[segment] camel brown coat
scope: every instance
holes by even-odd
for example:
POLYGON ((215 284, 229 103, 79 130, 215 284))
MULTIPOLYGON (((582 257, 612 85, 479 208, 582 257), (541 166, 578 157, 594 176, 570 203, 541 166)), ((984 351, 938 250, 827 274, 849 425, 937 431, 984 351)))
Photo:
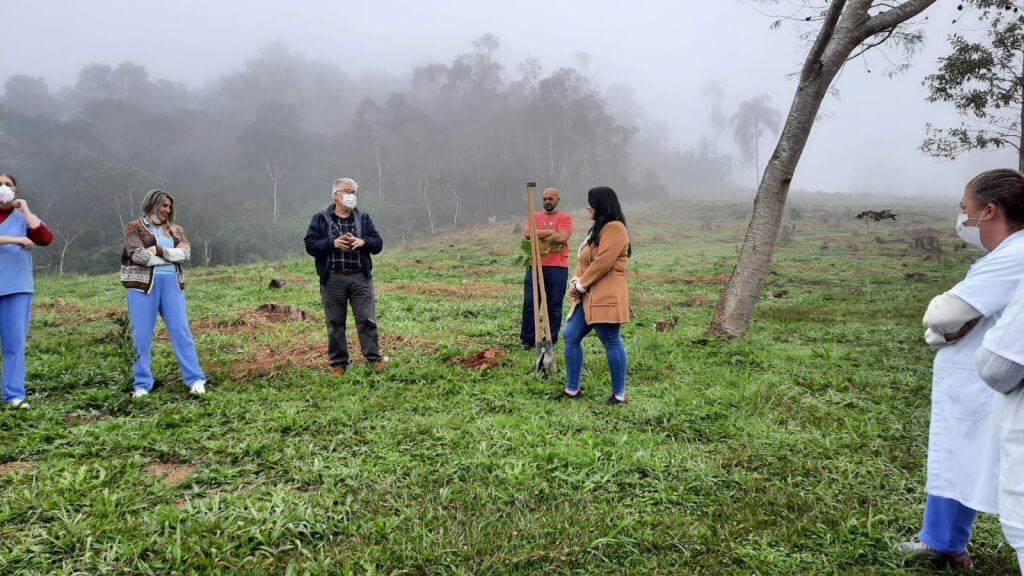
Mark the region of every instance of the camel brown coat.
POLYGON ((600 233, 599 244, 595 247, 585 243, 580 248, 574 277, 579 278, 579 283, 585 291, 580 299, 574 299, 570 317, 577 305, 582 306, 587 324, 600 323, 610 323, 621 324, 629 321, 629 299, 626 278, 627 256, 629 248, 629 238, 626 228, 621 222, 613 221, 604 225, 600 233))

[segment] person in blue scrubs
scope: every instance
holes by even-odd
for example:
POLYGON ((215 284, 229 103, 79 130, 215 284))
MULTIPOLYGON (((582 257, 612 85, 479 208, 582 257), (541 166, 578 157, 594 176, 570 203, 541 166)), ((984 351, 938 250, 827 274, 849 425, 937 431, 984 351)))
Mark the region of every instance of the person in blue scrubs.
POLYGON ((0 374, 2 385, 2 402, 8 406, 27 409, 25 382, 26 375, 25 352, 31 305, 34 291, 32 249, 36 246, 47 246, 53 239, 52 233, 30 209, 26 201, 18 197, 16 180, 8 174, 0 173, 0 348, 2 352, 2 368, 0 374))
POLYGON ((183 381, 192 394, 205 394, 206 377, 200 367, 193 338, 188 325, 184 293, 185 284, 181 263, 190 259, 190 247, 182 228, 175 223, 174 199, 163 190, 151 190, 143 201, 143 217, 128 224, 125 229, 124 248, 121 259, 121 280, 127 291, 127 302, 136 354, 133 370, 134 378, 133 397, 148 396, 155 382, 150 367, 153 334, 158 314, 164 321, 176 356, 183 381))

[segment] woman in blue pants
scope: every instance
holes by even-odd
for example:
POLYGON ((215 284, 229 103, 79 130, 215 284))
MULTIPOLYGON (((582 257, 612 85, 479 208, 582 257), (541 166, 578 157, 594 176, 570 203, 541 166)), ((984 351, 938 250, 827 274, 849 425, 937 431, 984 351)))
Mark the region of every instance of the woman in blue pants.
POLYGON ((152 190, 145 197, 143 203, 143 217, 128 224, 125 229, 124 246, 121 259, 121 280, 127 291, 127 302, 136 354, 134 365, 134 397, 144 397, 151 391, 154 381, 150 365, 153 333, 158 315, 163 318, 176 356, 183 381, 193 394, 205 394, 206 378, 199 365, 193 338, 188 326, 184 293, 185 284, 181 264, 190 259, 190 247, 182 228, 175 223, 174 198, 160 190, 152 190))
POLYGON ((605 350, 613 392, 605 403, 610 406, 626 402, 626 387, 627 355, 620 336, 620 326, 630 320, 626 267, 627 259, 631 254, 630 241, 623 214, 616 193, 609 187, 595 187, 588 192, 588 211, 593 224, 579 250, 575 276, 569 281, 568 294, 574 301, 563 331, 566 371, 566 385, 551 397, 556 400, 579 398, 583 390, 580 384, 583 361, 582 339, 592 331, 596 332, 605 350))
POLYGON ((926 342, 937 350, 933 364, 932 401, 928 443, 926 493, 922 526, 916 539, 900 544, 898 549, 912 555, 963 568, 974 567, 967 547, 977 512, 1003 514, 1000 498, 1000 394, 987 386, 977 368, 976 356, 989 330, 997 323, 1024 277, 1024 174, 1007 168, 983 172, 966 184, 955 226, 959 238, 984 254, 971 265, 965 277, 953 287, 932 299, 923 318, 926 342))
POLYGON ((27 201, 18 197, 16 180, 11 175, 0 173, 0 347, 2 351, 2 401, 5 405, 25 409, 30 406, 26 401, 25 378, 25 346, 29 325, 30 309, 34 291, 32 248, 47 245, 52 241, 53 235, 41 221, 30 211, 27 201))

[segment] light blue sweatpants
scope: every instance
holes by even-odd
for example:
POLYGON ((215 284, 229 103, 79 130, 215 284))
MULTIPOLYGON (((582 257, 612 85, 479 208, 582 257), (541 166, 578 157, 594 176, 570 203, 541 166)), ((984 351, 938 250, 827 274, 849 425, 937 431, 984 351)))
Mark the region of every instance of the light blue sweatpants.
POLYGON ((2 349, 2 367, 0 367, 0 380, 2 380, 2 402, 7 403, 25 398, 25 379, 26 375, 25 360, 26 339, 29 327, 30 311, 33 293, 15 293, 0 296, 0 349, 2 349))
POLYGON ((127 304, 132 326, 132 335, 136 353, 136 357, 133 368, 135 389, 151 390, 153 386, 153 377, 151 369, 151 355, 153 334, 158 313, 164 320, 184 383, 189 386, 206 379, 199 365, 193 338, 188 326, 184 293, 179 289, 176 274, 156 274, 151 292, 147 294, 139 290, 129 289, 127 293, 127 304))

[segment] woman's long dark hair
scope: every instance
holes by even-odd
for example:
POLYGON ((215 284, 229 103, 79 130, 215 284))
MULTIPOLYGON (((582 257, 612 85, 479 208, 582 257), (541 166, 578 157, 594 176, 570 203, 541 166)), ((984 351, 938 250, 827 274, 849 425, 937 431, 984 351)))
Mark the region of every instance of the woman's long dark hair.
MULTIPOLYGON (((588 193, 588 205, 594 209, 594 222, 588 233, 586 243, 594 247, 598 246, 601 232, 605 224, 615 221, 621 222, 625 226, 626 220, 615 192, 611 187, 600 186, 590 189, 588 193)), ((631 246, 629 246, 627 256, 631 256, 631 246)))

